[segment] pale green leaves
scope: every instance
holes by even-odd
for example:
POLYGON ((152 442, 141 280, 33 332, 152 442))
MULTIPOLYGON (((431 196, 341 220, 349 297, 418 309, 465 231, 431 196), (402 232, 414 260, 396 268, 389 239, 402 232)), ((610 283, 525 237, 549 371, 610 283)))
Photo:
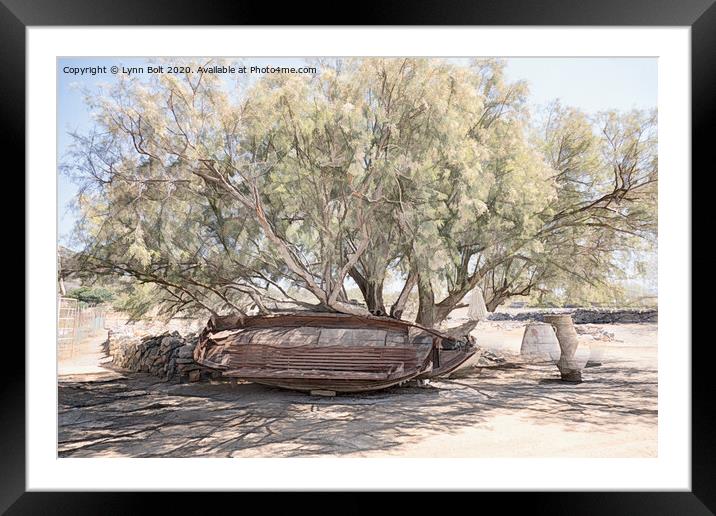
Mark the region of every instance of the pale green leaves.
POLYGON ((362 250, 349 275, 381 285, 385 278, 413 270, 421 275, 424 297, 449 308, 480 281, 488 296, 514 295, 538 285, 554 289, 578 280, 594 285, 614 271, 613 253, 655 228, 656 120, 652 113, 605 113, 593 120, 576 110, 554 104, 540 121, 530 126, 525 83, 509 83, 499 60, 476 60, 466 66, 439 59, 405 58, 322 60, 319 74, 267 74, 247 87, 232 90, 214 74, 160 75, 148 80, 124 77, 111 88, 88 98, 94 112, 97 137, 78 140, 71 167, 85 182, 80 204, 86 217, 82 229, 89 251, 107 271, 124 273, 158 285, 173 308, 249 309, 257 298, 327 299, 358 249, 362 250))

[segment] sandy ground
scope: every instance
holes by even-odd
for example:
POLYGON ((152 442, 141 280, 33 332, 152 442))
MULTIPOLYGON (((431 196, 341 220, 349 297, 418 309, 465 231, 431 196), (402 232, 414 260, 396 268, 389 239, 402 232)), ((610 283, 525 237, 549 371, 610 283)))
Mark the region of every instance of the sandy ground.
POLYGON ((107 338, 107 330, 99 330, 92 333, 78 343, 73 353, 59 354, 57 373, 60 384, 73 381, 89 381, 118 378, 123 376, 103 366, 111 360, 103 350, 102 344, 107 338))
POLYGON ((101 334, 83 344, 82 357, 60 363, 58 448, 60 457, 302 457, 307 456, 388 457, 655 457, 657 452, 657 329, 655 324, 613 325, 585 325, 614 334, 614 341, 600 341, 604 346, 603 366, 585 369, 581 385, 561 382, 554 364, 527 364, 518 355, 525 323, 517 322, 482 322, 474 332, 480 346, 504 355, 506 361, 491 367, 468 366, 452 378, 432 382, 428 387, 406 386, 373 393, 326 398, 245 383, 222 382, 187 384, 166 383, 146 375, 121 375, 102 367, 101 334))

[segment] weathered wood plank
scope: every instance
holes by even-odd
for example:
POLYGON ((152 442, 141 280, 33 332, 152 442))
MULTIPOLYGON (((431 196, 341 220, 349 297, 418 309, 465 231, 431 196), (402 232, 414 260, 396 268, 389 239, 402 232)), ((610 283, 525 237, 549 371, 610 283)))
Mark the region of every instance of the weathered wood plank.
POLYGON ((342 371, 332 370, 315 370, 293 369, 245 368, 233 369, 224 372, 224 376, 232 377, 251 378, 274 378, 297 379, 362 379, 381 380, 390 378, 391 372, 342 371))

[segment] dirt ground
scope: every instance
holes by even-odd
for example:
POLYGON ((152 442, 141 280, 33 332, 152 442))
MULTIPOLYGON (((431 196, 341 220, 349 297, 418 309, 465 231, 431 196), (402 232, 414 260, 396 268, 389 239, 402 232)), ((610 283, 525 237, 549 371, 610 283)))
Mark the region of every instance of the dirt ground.
POLYGON ((607 325, 586 329, 612 333, 613 340, 604 342, 603 366, 585 369, 582 384, 563 383, 554 364, 526 364, 518 356, 524 325, 520 322, 483 322, 474 332, 479 345, 502 355, 507 360, 489 367, 476 367, 470 363, 453 378, 433 382, 427 387, 409 385, 375 393, 318 397, 246 383, 166 383, 149 375, 135 374, 124 376, 104 368, 100 350, 101 334, 83 343, 81 357, 59 363, 58 450, 59 457, 305 457, 309 456, 378 457, 656 457, 657 451, 657 324, 607 325))

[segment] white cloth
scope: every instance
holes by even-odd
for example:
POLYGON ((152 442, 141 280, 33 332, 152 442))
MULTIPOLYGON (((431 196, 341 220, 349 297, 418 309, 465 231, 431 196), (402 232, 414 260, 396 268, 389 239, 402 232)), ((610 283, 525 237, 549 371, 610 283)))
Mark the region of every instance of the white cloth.
POLYGON ((486 307, 482 291, 480 287, 476 287, 472 292, 469 307, 468 316, 470 320, 482 321, 487 319, 488 315, 488 311, 486 307))

